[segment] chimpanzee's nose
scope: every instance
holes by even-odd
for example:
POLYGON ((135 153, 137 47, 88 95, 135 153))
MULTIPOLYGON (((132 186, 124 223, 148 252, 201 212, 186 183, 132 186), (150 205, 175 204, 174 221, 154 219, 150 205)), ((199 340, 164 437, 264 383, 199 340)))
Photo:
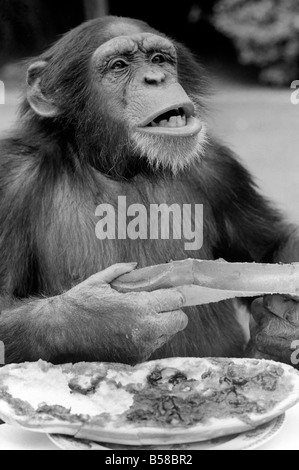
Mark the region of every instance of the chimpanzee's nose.
POLYGON ((152 70, 145 73, 144 79, 147 85, 148 84, 153 85, 157 85, 161 84, 165 82, 166 76, 164 72, 162 71, 154 71, 152 70))

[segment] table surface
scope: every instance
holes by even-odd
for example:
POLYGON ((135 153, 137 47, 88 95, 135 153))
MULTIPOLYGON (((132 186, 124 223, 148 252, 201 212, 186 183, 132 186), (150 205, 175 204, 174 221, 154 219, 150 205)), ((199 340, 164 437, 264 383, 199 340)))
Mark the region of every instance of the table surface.
MULTIPOLYGON (((34 433, 4 424, 5 425, 0 426, 0 450, 59 450, 49 439, 46 434, 34 433)), ((266 444, 259 448, 261 450, 299 450, 299 404, 286 413, 285 423, 279 433, 271 440, 266 444)))

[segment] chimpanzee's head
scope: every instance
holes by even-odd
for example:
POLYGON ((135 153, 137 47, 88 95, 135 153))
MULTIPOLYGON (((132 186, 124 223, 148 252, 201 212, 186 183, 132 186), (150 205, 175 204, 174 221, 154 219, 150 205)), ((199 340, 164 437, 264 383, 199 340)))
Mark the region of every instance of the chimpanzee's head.
POLYGON ((25 111, 32 118, 64 134, 80 154, 97 168, 109 174, 121 173, 123 168, 135 162, 136 166, 142 161, 153 169, 168 169, 175 173, 184 169, 202 154, 206 137, 205 125, 202 119, 201 99, 204 93, 202 70, 187 49, 154 30, 142 22, 125 18, 107 17, 86 23, 67 34, 48 51, 31 64, 28 71, 28 90, 25 111))

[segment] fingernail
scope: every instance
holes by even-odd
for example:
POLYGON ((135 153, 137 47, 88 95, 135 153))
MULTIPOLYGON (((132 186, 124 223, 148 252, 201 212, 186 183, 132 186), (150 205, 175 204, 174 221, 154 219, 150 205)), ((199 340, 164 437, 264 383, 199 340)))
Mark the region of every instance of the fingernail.
POLYGON ((138 262, 130 262, 132 263, 128 263, 128 265, 133 266, 137 266, 138 264, 138 262))
POLYGON ((272 296, 264 296, 263 301, 263 305, 266 309, 271 310, 272 304, 273 301, 272 296))
POLYGON ((178 291, 180 295, 182 304, 181 303, 181 307, 185 306, 186 302, 186 297, 184 293, 179 289, 178 290, 178 291))

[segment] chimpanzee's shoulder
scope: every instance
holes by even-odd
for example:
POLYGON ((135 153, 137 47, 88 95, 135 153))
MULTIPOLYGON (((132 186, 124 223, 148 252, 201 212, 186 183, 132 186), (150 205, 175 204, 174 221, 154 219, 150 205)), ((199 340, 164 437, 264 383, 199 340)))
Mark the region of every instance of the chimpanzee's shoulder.
POLYGON ((32 184, 32 177, 36 174, 38 149, 33 143, 29 144, 21 135, 13 135, 15 136, 0 139, 0 192, 9 190, 11 191, 13 187, 16 188, 25 189, 25 186, 32 184))
POLYGON ((24 157, 38 153, 38 143, 31 141, 21 134, 15 133, 14 135, 4 138, 0 139, 0 163, 4 163, 12 160, 16 159, 24 157))

